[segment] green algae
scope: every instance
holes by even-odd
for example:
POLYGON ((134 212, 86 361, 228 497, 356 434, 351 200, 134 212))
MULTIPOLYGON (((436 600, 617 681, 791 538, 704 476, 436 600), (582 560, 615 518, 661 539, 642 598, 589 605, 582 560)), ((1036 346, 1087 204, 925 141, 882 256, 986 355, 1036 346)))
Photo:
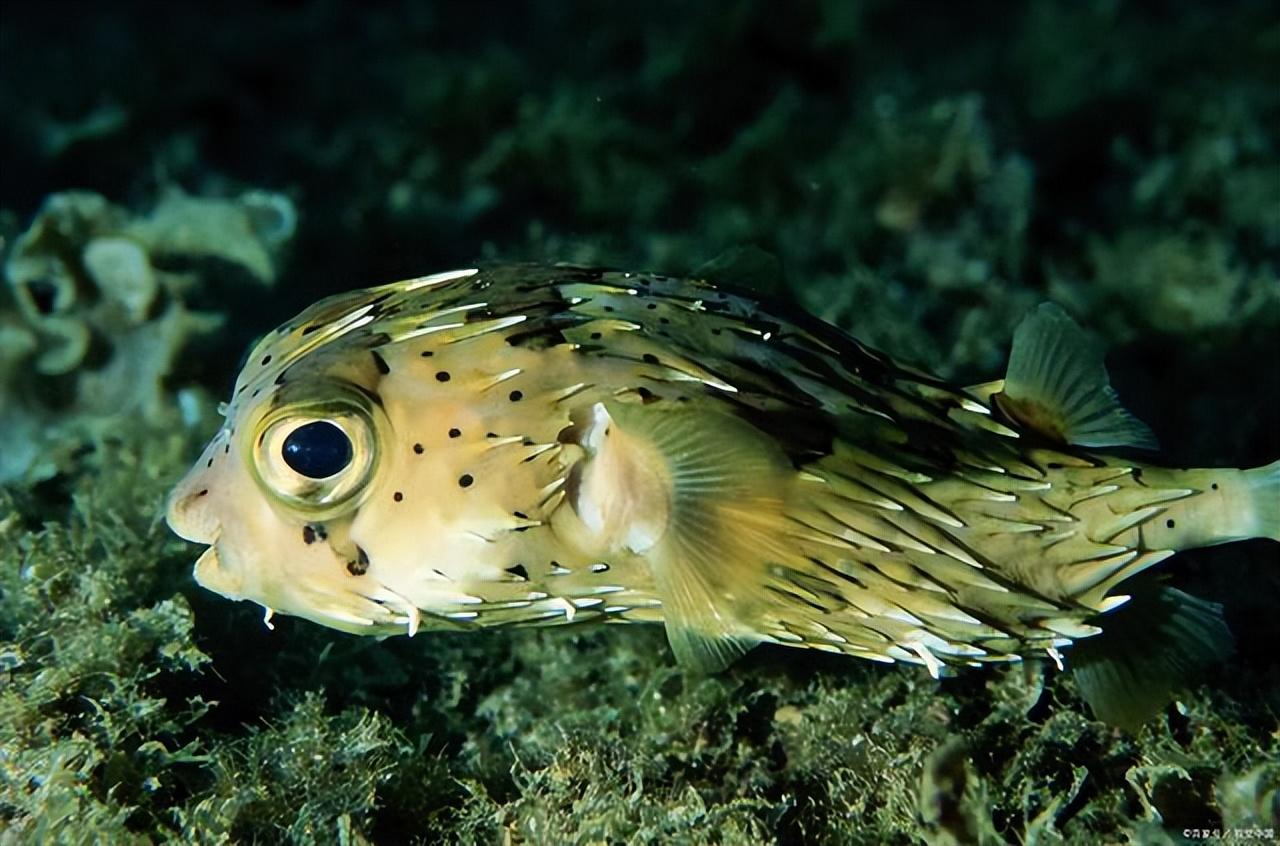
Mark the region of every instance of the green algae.
MULTIPOLYGON (((884 349, 960 379, 997 376, 1018 318, 1038 301, 1053 297, 1111 343, 1118 386, 1180 461, 1233 464, 1275 459, 1277 377, 1251 364, 1276 359, 1280 93, 1257 70, 1277 57, 1277 25, 1261 4, 1242 3, 1212 17, 1184 3, 1166 21, 1115 3, 1040 4, 914 20, 885 4, 740 4, 714 9, 620 10, 606 23, 532 8, 533 35, 485 34, 452 6, 350 20, 332 6, 306 12, 334 58, 281 64, 279 57, 310 54, 277 16, 245 12, 218 27, 164 20, 234 50, 237 73, 272 85, 226 89, 224 67, 199 51, 133 50, 121 66, 155 83, 96 105, 20 50, 21 23, 0 22, 0 48, 49 87, 33 99, 9 75, 0 86, 0 152, 6 163, 0 230, 7 254, 44 197, 71 182, 147 209, 175 182, 220 197, 250 185, 294 184, 305 221, 268 309, 207 273, 185 293, 196 307, 232 316, 228 337, 214 346, 191 343, 156 389, 155 413, 126 425, 76 426, 39 480, 13 481, 0 496, 0 842, 552 843, 1182 843, 1185 828, 1277 826, 1280 680, 1272 651, 1280 586, 1274 546, 1255 544, 1180 556, 1170 569, 1180 585, 1225 604, 1242 653, 1133 736, 1092 720, 1068 676, 1043 667, 984 672, 938 683, 918 671, 763 649, 717 677, 686 677, 672 666, 660 629, 610 628, 362 641, 285 619, 267 633, 256 610, 206 596, 188 578, 194 550, 168 534, 160 518, 163 497, 215 424, 211 398, 224 393, 245 340, 323 293, 487 258, 565 260, 687 271, 730 249, 775 256, 785 283, 774 291, 884 349), (170 127, 171 96, 193 105, 188 125, 170 127), (257 97, 275 84, 306 105, 257 97), (250 130, 209 129, 229 114, 250 130), (353 29, 390 45, 363 49, 353 29)), ((29 377, 17 303, 0 291, 0 389, 29 377)), ((4 426, 6 452, 49 456, 33 429, 4 426)), ((81 53, 114 86, 109 44, 81 53)), ((115 25, 145 34, 152 10, 115 25)))

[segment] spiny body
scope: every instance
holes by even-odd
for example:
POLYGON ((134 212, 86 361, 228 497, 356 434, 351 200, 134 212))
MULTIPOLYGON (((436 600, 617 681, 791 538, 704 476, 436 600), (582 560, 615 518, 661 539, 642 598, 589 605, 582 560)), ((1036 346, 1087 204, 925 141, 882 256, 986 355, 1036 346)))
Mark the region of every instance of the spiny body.
POLYGON ((1007 379, 965 390, 898 363, 819 321, 783 318, 704 281, 566 267, 503 266, 427 277, 325 299, 260 342, 240 376, 222 428, 170 500, 169 521, 181 536, 211 545, 195 567, 206 588, 348 631, 371 634, 593 620, 663 622, 681 662, 714 669, 762 640, 926 666, 936 675, 955 667, 1047 655, 1098 632, 1105 614, 1125 602, 1120 585, 1180 549, 1280 532, 1277 468, 1169 470, 1092 451, 1109 446, 1150 446, 1149 432, 1114 403, 1098 353, 1062 312, 1042 307, 1019 329, 1007 379))

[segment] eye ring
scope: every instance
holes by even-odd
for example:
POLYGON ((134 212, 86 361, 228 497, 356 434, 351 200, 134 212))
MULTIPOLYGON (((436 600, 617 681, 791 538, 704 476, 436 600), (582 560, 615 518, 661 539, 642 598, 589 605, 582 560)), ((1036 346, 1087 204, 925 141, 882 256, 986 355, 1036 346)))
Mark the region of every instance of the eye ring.
POLYGON ((352 504, 366 489, 375 469, 377 457, 375 424, 371 412, 359 402, 332 400, 322 403, 292 404, 276 409, 264 417, 254 429, 261 433, 254 442, 252 468, 259 485, 288 506, 315 520, 328 519, 350 509, 352 504))

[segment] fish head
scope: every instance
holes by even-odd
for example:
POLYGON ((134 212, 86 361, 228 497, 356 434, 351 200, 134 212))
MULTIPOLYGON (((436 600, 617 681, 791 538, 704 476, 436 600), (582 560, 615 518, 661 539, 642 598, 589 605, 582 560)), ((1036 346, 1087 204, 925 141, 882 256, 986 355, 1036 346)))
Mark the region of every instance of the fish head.
POLYGON ((362 633, 375 633, 396 626, 396 614, 368 596, 368 582, 353 577, 365 565, 358 550, 348 544, 328 542, 330 530, 338 534, 358 513, 378 470, 380 431, 385 437, 386 419, 357 384, 324 377, 300 379, 230 406, 225 423, 188 473, 174 488, 167 503, 167 521, 175 533, 188 540, 209 545, 195 565, 194 576, 199 585, 231 599, 249 599, 270 610, 300 616, 331 627, 362 633))
POLYGON ((272 611, 298 616, 338 629, 365 634, 416 631, 421 620, 440 628, 462 627, 481 603, 525 600, 532 588, 527 574, 557 558, 550 531, 539 531, 559 502, 574 449, 557 441, 569 414, 556 404, 566 382, 581 381, 564 369, 572 353, 563 346, 548 354, 507 343, 500 329, 519 324, 514 318, 483 315, 469 278, 476 271, 464 271, 345 294, 321 301, 271 334, 252 351, 224 411, 225 424, 168 499, 167 522, 179 536, 209 546, 194 567, 197 583, 228 598, 250 600, 272 611))

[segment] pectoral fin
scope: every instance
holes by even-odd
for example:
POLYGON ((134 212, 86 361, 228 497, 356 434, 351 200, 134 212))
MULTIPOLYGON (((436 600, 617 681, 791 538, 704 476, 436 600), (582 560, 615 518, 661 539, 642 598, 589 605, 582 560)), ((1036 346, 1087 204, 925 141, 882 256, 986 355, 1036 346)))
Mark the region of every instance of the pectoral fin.
POLYGON ((732 415, 706 411, 646 407, 627 403, 596 405, 579 438, 587 452, 574 505, 585 522, 616 543, 647 560, 661 600, 669 641, 680 665, 702 671, 718 671, 752 647, 759 640, 744 620, 751 616, 743 611, 759 596, 765 566, 775 552, 784 491, 795 474, 789 462, 770 437, 732 415))
POLYGON ((1013 420, 1050 438, 1064 443, 1094 448, 1123 446, 1151 449, 1158 447, 1155 437, 1148 427, 1123 408, 1109 382, 1100 345, 1092 339, 1059 307, 1045 302, 1030 313, 1015 331, 1004 388, 993 396, 1000 409, 1013 420))

